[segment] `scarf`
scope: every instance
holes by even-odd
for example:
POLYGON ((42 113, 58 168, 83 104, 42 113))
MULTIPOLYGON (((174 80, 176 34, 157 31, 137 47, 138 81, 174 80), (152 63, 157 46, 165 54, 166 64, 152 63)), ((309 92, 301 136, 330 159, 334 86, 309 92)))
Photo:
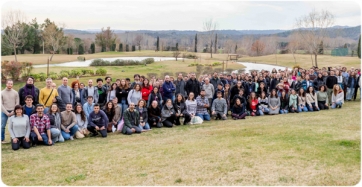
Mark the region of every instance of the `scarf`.
POLYGON ((35 97, 35 89, 33 84, 26 84, 24 87, 24 94, 25 96, 29 95, 33 95, 31 96, 35 97))

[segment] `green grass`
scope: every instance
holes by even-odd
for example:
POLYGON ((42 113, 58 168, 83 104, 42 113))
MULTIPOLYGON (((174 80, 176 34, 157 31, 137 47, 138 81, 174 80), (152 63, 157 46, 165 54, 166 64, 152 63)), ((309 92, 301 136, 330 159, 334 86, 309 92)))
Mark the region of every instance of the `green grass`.
POLYGON ((354 102, 347 102, 342 109, 337 109, 326 111, 271 116, 249 117, 242 121, 231 120, 206 122, 200 125, 185 126, 157 129, 137 135, 127 136, 112 132, 107 138, 87 138, 59 143, 52 147, 39 146, 28 150, 21 149, 17 151, 12 151, 9 144, 2 146, 2 181, 8 185, 356 185, 360 179, 360 125, 361 121, 360 100, 354 102), (47 178, 43 180, 46 172, 47 178))

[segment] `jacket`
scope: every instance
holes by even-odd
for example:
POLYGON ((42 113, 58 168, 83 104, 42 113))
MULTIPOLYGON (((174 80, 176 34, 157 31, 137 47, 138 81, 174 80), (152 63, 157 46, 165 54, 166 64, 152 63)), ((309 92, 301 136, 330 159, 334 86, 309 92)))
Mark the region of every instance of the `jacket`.
POLYGON ((149 107, 148 108, 148 118, 152 118, 156 117, 161 118, 161 109, 158 107, 154 108, 151 106, 149 107))
POLYGON ((126 89, 120 89, 118 86, 116 89, 116 96, 118 100, 118 103, 121 103, 123 99, 124 100, 126 101, 126 105, 128 105, 128 101, 127 97, 128 99, 128 93, 129 95, 130 88, 126 89))
POLYGON ((88 92, 88 91, 92 91, 94 92, 93 97, 93 103, 98 103, 99 95, 98 96, 98 91, 97 87, 92 86, 92 89, 94 90, 88 90, 90 89, 88 86, 84 88, 82 92, 83 92, 82 95, 83 100, 81 101, 83 102, 82 105, 86 102, 87 102, 88 92))
POLYGON ((175 101, 173 105, 174 109, 176 113, 184 114, 188 112, 186 110, 186 106, 185 102, 181 102, 179 103, 175 101))
POLYGON ((163 95, 165 99, 166 98, 171 99, 173 94, 175 91, 176 90, 172 82, 170 81, 166 82, 168 81, 165 81, 162 86, 163 88, 163 93, 164 91, 163 95))
POLYGON ((315 90, 319 90, 319 87, 326 84, 325 83, 325 82, 323 77, 319 78, 318 76, 315 80, 314 78, 313 85, 315 90))
POLYGON ((315 87, 313 86, 313 82, 309 80, 310 81, 304 80, 302 82, 302 87, 304 90, 305 91, 306 91, 308 87, 307 82, 309 82, 309 86, 315 87))
POLYGON ((200 93, 200 84, 198 80, 194 79, 195 80, 189 79, 186 83, 185 89, 187 93, 188 96, 190 92, 193 92, 194 94, 195 99, 200 93))
POLYGON ((140 124, 139 119, 140 116, 139 115, 138 111, 136 110, 133 111, 134 115, 134 119, 132 119, 131 111, 129 109, 129 107, 124 113, 123 117, 124 119, 124 125, 122 131, 122 133, 126 133, 127 129, 126 131, 127 127, 130 128, 132 128, 133 125, 138 126, 140 124), (134 120, 134 122, 132 125, 131 121, 134 120))
POLYGON ((171 106, 169 109, 166 104, 165 104, 162 109, 161 114, 162 122, 164 121, 173 114, 175 114, 175 111, 173 106, 171 104, 171 106))
POLYGON ((146 101, 148 100, 150 94, 153 89, 154 88, 150 85, 147 87, 142 87, 141 91, 142 95, 142 99, 146 101))
POLYGON ((291 88, 295 90, 297 93, 300 89, 301 87, 302 89, 302 82, 300 81, 293 81, 292 86, 291 84, 291 88))
POLYGON ((222 82, 221 81, 218 77, 216 78, 212 77, 210 80, 210 82, 214 87, 214 89, 216 89, 218 84, 222 82))
POLYGON ((157 101, 159 106, 161 106, 163 101, 162 96, 159 92, 156 94, 153 92, 152 91, 149 95, 147 103, 147 107, 151 106, 152 102, 155 100, 157 101), (157 100, 156 98, 157 95, 157 100))
POLYGON ((27 104, 25 102, 25 97, 28 95, 32 95, 33 97, 33 104, 34 106, 38 104, 39 102, 39 90, 38 88, 34 86, 33 89, 34 87, 34 94, 32 94, 30 90, 27 91, 31 93, 25 93, 26 85, 24 87, 20 88, 18 93, 19 95, 20 106, 21 105, 27 104))
POLYGON ((351 76, 348 77, 347 87, 350 88, 352 87, 355 88, 357 83, 358 86, 358 83, 357 78, 355 78, 351 76), (352 84, 352 79, 354 81, 354 85, 350 85, 352 84))
POLYGON ((146 122, 148 121, 148 111, 146 107, 143 107, 143 110, 141 114, 140 109, 139 107, 134 108, 139 112, 139 116, 142 117, 143 121, 146 122))
POLYGON ((184 80, 183 79, 179 80, 178 79, 175 81, 174 82, 176 86, 176 88, 175 95, 176 95, 180 93, 181 95, 185 97, 187 93, 186 94, 185 88, 185 84, 186 84, 184 80))

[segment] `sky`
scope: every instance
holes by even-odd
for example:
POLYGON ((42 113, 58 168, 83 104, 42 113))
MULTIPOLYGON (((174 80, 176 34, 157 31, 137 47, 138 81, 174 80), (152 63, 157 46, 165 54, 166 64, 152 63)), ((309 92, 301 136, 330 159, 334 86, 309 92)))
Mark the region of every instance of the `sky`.
POLYGON ((179 1, 174 0, 162 1, 88 1, 84 0, 62 1, 49 1, 24 0, 20 1, 2 1, 1 13, 3 14, 10 10, 21 10, 26 16, 29 22, 35 17, 41 23, 47 18, 56 23, 64 24, 67 29, 77 29, 81 30, 94 29, 98 29, 109 26, 113 29, 120 30, 193 30, 202 31, 204 22, 211 19, 217 23, 219 30, 261 30, 278 29, 287 30, 295 28, 296 19, 306 15, 314 9, 317 11, 327 10, 333 14, 335 18, 334 25, 347 26, 356 26, 361 25, 361 4, 356 1, 220 1, 185 1, 187 0, 179 1))

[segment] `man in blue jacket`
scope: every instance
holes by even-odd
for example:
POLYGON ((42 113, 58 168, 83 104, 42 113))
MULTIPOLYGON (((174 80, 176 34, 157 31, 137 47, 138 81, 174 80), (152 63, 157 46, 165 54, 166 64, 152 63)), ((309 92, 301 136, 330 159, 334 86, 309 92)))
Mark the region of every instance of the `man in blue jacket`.
POLYGON ((107 129, 109 120, 108 119, 107 115, 101 110, 100 109, 100 105, 97 103, 98 104, 94 104, 94 111, 89 114, 88 120, 88 124, 87 128, 92 134, 91 136, 93 137, 98 135, 98 130, 101 134, 103 138, 107 137, 107 129))
POLYGON ((170 82, 170 78, 167 74, 165 77, 165 81, 163 85, 162 86, 164 94, 163 97, 164 97, 163 100, 166 101, 167 99, 171 99, 173 102, 172 98, 173 100, 173 95, 175 91, 175 87, 171 81, 170 82))

